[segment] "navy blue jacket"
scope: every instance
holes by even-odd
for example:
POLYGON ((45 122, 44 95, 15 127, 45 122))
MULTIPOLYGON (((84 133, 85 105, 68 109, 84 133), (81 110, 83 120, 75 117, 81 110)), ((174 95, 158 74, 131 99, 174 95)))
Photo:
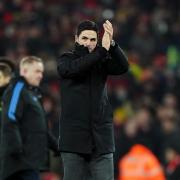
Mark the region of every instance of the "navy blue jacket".
POLYGON ((49 148, 53 149, 54 151, 58 151, 57 146, 57 142, 55 138, 49 133, 44 111, 41 104, 39 99, 40 95, 38 88, 28 85, 24 78, 20 77, 12 80, 12 81, 6 90, 3 97, 2 116, 2 126, 1 131, 2 135, 1 140, 1 147, 2 151, 1 153, 2 157, 1 168, 1 173, 2 179, 7 177, 18 171, 29 169, 38 170, 47 170, 49 162, 48 157, 48 152, 49 148))

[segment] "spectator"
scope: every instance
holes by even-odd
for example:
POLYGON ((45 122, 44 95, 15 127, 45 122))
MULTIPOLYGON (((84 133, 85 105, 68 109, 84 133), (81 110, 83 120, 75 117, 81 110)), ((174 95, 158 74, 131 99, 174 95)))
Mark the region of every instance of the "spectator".
POLYGON ((167 164, 166 168, 167 180, 179 180, 180 178, 180 143, 179 145, 180 138, 180 134, 178 133, 170 137, 166 142, 165 155, 167 164))
POLYGON ((141 144, 136 144, 134 145, 133 145, 128 153, 120 160, 119 165, 119 179, 117 180, 165 180, 165 176, 162 169, 160 164, 158 160, 154 154, 145 146, 141 144))

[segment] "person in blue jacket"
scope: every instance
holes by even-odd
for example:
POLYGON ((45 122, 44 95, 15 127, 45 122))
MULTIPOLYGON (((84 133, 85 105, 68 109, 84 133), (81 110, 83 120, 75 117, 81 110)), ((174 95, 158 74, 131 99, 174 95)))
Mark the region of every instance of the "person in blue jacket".
POLYGON ((2 139, 1 144, 2 152, 1 179, 10 180, 40 180, 39 172, 48 169, 49 161, 48 157, 49 149, 51 149, 56 152, 58 152, 58 145, 56 139, 49 133, 48 128, 47 121, 45 117, 45 113, 40 101, 41 93, 39 87, 41 81, 43 77, 44 65, 42 59, 34 56, 27 56, 22 59, 20 63, 20 75, 12 80, 6 90, 3 96, 2 113, 2 126, 1 130, 2 134, 2 139))

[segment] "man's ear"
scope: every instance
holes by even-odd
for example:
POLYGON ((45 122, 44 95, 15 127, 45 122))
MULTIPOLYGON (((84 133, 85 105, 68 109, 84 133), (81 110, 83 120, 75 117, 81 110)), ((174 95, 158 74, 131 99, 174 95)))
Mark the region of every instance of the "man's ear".
POLYGON ((75 42, 78 42, 78 37, 79 36, 75 35, 75 42))
POLYGON ((22 75, 22 76, 26 74, 27 70, 26 68, 21 68, 20 71, 20 75, 22 75))

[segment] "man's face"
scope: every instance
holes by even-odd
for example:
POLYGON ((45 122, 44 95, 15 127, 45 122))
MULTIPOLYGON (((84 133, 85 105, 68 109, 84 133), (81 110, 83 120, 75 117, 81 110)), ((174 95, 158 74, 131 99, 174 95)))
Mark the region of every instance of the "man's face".
POLYGON ((43 77, 44 67, 42 63, 40 62, 33 62, 32 64, 28 64, 28 66, 25 66, 23 71, 23 75, 29 84, 33 86, 39 86, 40 83, 43 77))
POLYGON ((1 70, 0 73, 0 87, 2 87, 8 84, 11 78, 10 76, 5 76, 3 72, 1 70))
POLYGON ((85 30, 81 32, 79 36, 76 36, 76 42, 80 44, 81 45, 83 45, 88 48, 89 52, 92 52, 95 48, 97 44, 97 35, 96 31, 90 30, 85 30))

